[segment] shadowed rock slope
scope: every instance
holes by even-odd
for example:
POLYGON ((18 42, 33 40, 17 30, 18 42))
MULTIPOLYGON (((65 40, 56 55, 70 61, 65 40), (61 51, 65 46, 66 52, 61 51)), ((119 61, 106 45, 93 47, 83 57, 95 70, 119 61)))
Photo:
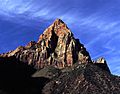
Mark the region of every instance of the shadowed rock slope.
POLYGON ((104 71, 100 68, 99 67, 92 64, 79 64, 81 65, 72 66, 74 67, 64 69, 62 73, 57 77, 50 82, 46 84, 44 88, 42 93, 45 94, 119 94, 120 92, 120 78, 116 76, 111 75, 109 72, 104 71))
POLYGON ((120 77, 112 75, 107 64, 106 60, 102 57, 96 60, 97 61, 92 60, 89 54, 83 44, 80 43, 78 39, 75 39, 73 34, 67 26, 62 20, 58 19, 56 19, 53 23, 53 24, 48 27, 40 36, 37 42, 33 41, 29 42, 26 46, 20 46, 14 50, 0 55, 0 94, 120 94, 120 77))

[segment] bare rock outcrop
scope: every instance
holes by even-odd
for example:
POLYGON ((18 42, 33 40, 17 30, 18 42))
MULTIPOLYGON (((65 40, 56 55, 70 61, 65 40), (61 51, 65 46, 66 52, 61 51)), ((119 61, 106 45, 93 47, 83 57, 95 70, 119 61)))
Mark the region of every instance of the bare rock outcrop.
POLYGON ((94 64, 106 71, 110 73, 111 73, 106 61, 105 58, 101 57, 99 58, 95 61, 94 60, 94 64))

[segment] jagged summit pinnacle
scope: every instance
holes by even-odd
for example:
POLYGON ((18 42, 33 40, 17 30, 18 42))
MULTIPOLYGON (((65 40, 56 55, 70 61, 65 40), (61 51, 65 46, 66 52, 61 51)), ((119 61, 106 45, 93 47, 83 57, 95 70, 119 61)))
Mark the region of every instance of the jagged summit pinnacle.
POLYGON ((64 22, 60 19, 56 19, 53 23, 54 24, 52 24, 43 32, 44 33, 40 35, 38 42, 38 44, 41 40, 46 39, 51 40, 49 39, 53 36, 51 35, 55 35, 57 37, 72 36, 73 36, 73 34, 64 22))
POLYGON ((64 21, 58 18, 53 22, 54 27, 55 26, 63 26, 68 29, 69 29, 64 21))
POLYGON ((59 23, 64 24, 66 24, 60 19, 58 18, 53 22, 56 23, 61 24, 59 23))
POLYGON ((69 29, 66 24, 63 20, 57 18, 53 23, 52 25, 55 27, 60 26, 62 26, 68 29, 69 29))
POLYGON ((43 33, 44 34, 41 34, 37 43, 41 44, 42 46, 47 47, 46 49, 48 48, 50 52, 48 53, 52 56, 50 56, 50 60, 52 60, 52 62, 57 62, 55 63, 59 62, 59 64, 57 66, 63 67, 67 65, 68 66, 72 66, 73 62, 82 62, 80 63, 90 62, 91 60, 89 54, 81 43, 76 39, 74 37, 71 31, 64 22, 60 19, 56 19, 53 23, 53 24, 48 27, 43 33))
POLYGON ((69 29, 65 22, 60 19, 57 18, 53 23, 53 27, 61 29, 68 29, 69 33, 72 33, 69 29))

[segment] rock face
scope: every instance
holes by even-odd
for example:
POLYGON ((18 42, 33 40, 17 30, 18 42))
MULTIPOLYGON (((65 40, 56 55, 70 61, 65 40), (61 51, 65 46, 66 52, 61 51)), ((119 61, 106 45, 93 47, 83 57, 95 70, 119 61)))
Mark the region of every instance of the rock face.
POLYGON ((96 65, 106 71, 110 73, 110 71, 106 61, 103 57, 99 58, 93 63, 96 65))
POLYGON ((38 69, 45 67, 44 66, 50 65, 54 66, 58 68, 63 68, 67 66, 71 66, 75 63, 77 62, 80 63, 90 63, 91 61, 91 59, 88 52, 86 50, 84 46, 80 43, 78 39, 75 39, 72 33, 65 23, 61 20, 60 19, 56 19, 53 24, 46 29, 40 36, 38 42, 32 41, 29 43, 24 47, 19 47, 15 50, 11 52, 7 53, 7 56, 16 56, 17 59, 20 59, 20 61, 27 63, 30 65, 36 66, 34 67, 38 69))

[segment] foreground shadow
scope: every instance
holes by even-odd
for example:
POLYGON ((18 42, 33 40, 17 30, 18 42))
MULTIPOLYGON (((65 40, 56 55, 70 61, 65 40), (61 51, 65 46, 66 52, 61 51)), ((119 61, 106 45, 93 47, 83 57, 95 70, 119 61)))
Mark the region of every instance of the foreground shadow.
POLYGON ((14 57, 4 58, 0 57, 0 94, 41 94, 41 91, 44 86, 48 81, 49 83, 49 79, 47 78, 42 77, 38 78, 32 78, 31 75, 37 71, 31 66, 28 66, 28 65, 22 62, 21 62, 14 57))

